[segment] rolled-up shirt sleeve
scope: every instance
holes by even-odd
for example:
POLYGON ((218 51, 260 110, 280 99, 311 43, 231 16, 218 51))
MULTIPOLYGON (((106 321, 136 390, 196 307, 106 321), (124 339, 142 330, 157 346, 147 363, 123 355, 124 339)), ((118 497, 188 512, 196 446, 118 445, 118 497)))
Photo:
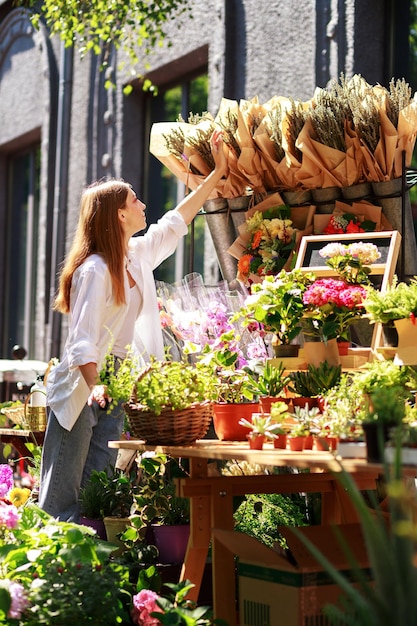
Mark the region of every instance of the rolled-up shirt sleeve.
POLYGON ((109 304, 107 301, 111 292, 110 276, 102 266, 85 263, 74 276, 71 294, 71 329, 68 340, 68 363, 71 370, 90 362, 99 364, 102 356, 100 352, 100 338, 103 331, 103 324, 105 307, 109 304))

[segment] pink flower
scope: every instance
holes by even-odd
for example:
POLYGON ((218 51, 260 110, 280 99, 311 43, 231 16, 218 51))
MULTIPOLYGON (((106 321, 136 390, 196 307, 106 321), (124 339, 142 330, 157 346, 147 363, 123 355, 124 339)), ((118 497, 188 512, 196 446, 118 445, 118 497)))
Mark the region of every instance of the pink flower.
POLYGON ((16 527, 19 521, 20 517, 17 508, 12 504, 7 503, 3 501, 0 501, 0 527, 5 527, 8 529, 12 529, 16 527))
POLYGON ((13 477, 13 470, 9 465, 5 464, 0 464, 0 497, 4 497, 12 488, 14 484, 13 477))
POLYGON ((160 623, 158 619, 149 614, 153 612, 162 612, 161 608, 155 603, 159 596, 154 592, 146 589, 141 591, 133 597, 133 603, 132 618, 135 624, 142 626, 156 626, 160 623))
POLYGON ((13 619, 20 619, 25 609, 29 606, 29 602, 25 594, 25 590, 23 586, 19 583, 10 580, 9 588, 9 592, 11 597, 11 605, 7 617, 13 619))

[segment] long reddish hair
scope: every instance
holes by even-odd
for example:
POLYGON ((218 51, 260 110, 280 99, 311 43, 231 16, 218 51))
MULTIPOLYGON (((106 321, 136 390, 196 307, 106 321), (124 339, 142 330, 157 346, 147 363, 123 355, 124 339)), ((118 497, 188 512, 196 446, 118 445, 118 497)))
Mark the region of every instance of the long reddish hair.
POLYGON ((53 308, 63 313, 70 313, 70 295, 73 273, 91 254, 100 254, 107 264, 111 277, 115 302, 120 305, 126 302, 124 287, 124 268, 125 246, 124 233, 118 215, 118 210, 125 206, 130 185, 121 180, 110 180, 103 182, 96 182, 85 189, 81 198, 79 221, 73 242, 61 272, 60 276, 58 293, 53 308))

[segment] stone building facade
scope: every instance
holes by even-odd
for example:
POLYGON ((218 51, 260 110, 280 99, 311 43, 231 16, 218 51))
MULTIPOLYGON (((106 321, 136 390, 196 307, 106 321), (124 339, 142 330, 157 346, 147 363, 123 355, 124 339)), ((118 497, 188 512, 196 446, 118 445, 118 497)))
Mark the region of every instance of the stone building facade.
MULTIPOLYGON (((176 20, 169 25, 171 47, 160 48, 149 58, 146 73, 158 87, 158 98, 142 91, 139 81, 132 80, 133 92, 126 97, 122 89, 131 79, 127 68, 119 69, 120 53, 114 52, 107 75, 99 70, 100 60, 94 57, 80 59, 76 51, 64 47, 59 40, 50 38, 44 25, 35 32, 26 10, 15 8, 10 0, 0 0, 0 285, 0 358, 10 358, 11 347, 17 343, 26 347, 30 358, 47 360, 52 356, 59 356, 65 331, 65 321, 51 310, 57 274, 77 221, 79 197, 85 185, 96 179, 109 176, 124 177, 149 205, 149 221, 154 221, 162 212, 158 196, 159 165, 148 149, 151 122, 164 120, 163 95, 168 89, 179 87, 185 113, 193 80, 199 76, 207 76, 206 109, 215 115, 223 97, 237 100, 257 96, 262 103, 277 94, 303 99, 311 97, 316 86, 324 86, 343 72, 347 77, 359 72, 371 83, 387 84, 391 76, 406 76, 406 61, 401 56, 404 43, 404 19, 395 0, 272 0, 265 4, 256 0, 193 0, 193 19, 176 20), (112 78, 116 87, 110 90, 104 88, 105 78, 112 78)), ((211 280, 219 276, 215 248, 207 245, 205 270, 211 280)))

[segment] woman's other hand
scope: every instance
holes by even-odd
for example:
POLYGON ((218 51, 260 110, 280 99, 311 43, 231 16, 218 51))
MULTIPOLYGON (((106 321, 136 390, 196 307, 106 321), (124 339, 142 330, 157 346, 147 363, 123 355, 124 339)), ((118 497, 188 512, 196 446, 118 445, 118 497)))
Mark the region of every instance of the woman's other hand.
POLYGON ((89 406, 92 406, 93 402, 97 402, 102 409, 106 408, 111 401, 111 397, 108 394, 106 385, 102 385, 98 384, 93 386, 90 390, 90 394, 87 402, 89 406))

